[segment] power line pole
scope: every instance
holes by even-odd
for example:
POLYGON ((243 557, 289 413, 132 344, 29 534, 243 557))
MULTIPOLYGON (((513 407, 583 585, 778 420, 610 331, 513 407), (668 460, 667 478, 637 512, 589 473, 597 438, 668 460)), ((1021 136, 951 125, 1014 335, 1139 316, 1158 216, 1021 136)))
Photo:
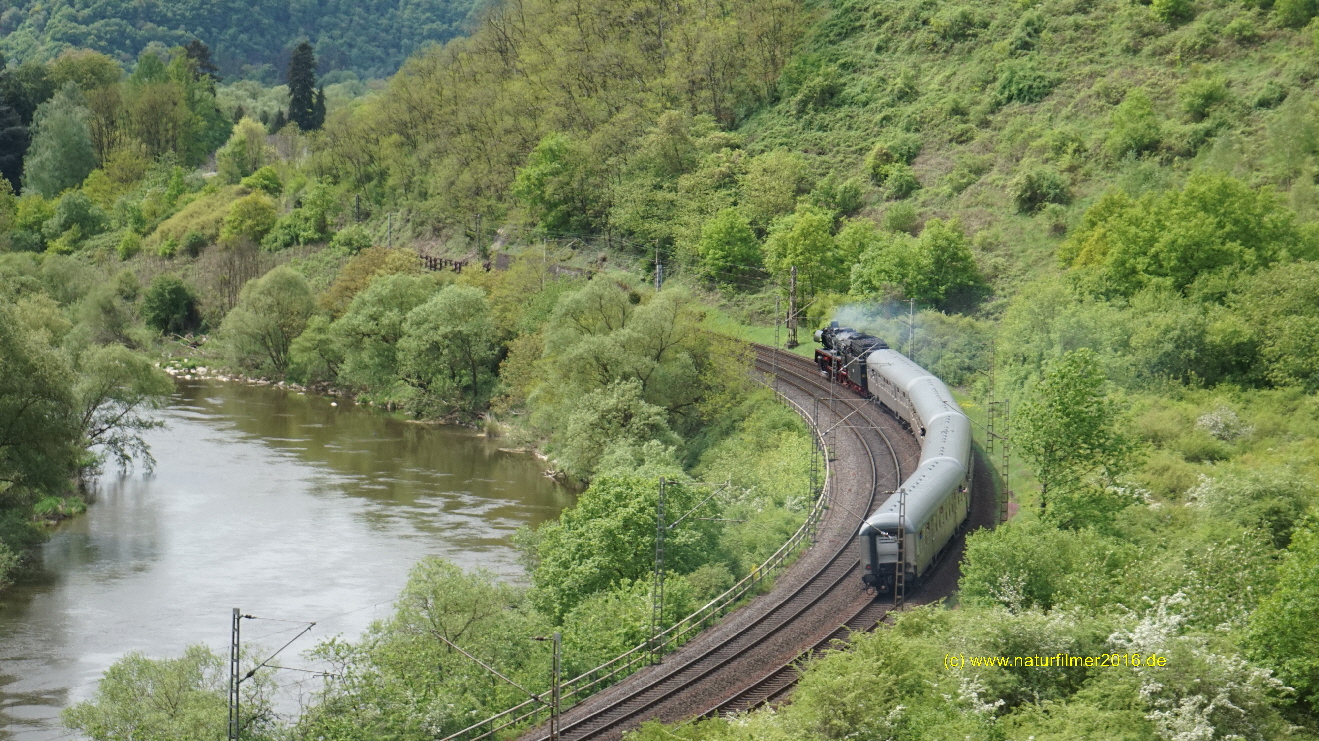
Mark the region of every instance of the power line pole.
POLYGON ((654 586, 652 598, 651 662, 656 664, 660 655, 659 637, 662 630, 663 593, 664 583, 665 534, 667 529, 665 525, 665 499, 666 479, 662 476, 659 480, 657 504, 654 586))
POLYGON ((393 213, 391 212, 388 217, 388 228, 387 232, 388 236, 388 248, 392 250, 392 231, 393 213))
POLYGON ((909 332, 908 349, 907 356, 912 357, 914 350, 914 333, 915 329, 914 324, 914 299, 909 299, 909 332))
MULTIPOLYGON (((552 674, 550 730, 549 741, 558 741, 560 730, 561 700, 561 632, 556 632, 549 636, 537 636, 532 640, 541 641, 549 640, 553 642, 552 674)), ((539 701, 539 697, 532 696, 539 701)))
POLYGON ((794 348, 798 346, 797 335, 797 268, 794 264, 790 269, 789 300, 789 311, 787 319, 788 337, 786 347, 790 349, 794 348))
POLYGON ((233 608, 232 613, 231 647, 230 666, 228 740, 233 741, 238 741, 240 732, 240 671, 240 631, 242 615, 239 608, 233 608))
POLYGON ((663 280, 663 265, 661 261, 658 240, 655 243, 655 255, 654 262, 655 266, 654 275, 655 291, 660 292, 663 280))
POLYGON ((898 508, 898 532, 897 559, 895 565, 894 590, 894 610, 902 610, 905 600, 906 550, 905 546, 906 536, 906 524, 905 511, 906 497, 905 488, 900 488, 898 493, 899 497, 898 508))

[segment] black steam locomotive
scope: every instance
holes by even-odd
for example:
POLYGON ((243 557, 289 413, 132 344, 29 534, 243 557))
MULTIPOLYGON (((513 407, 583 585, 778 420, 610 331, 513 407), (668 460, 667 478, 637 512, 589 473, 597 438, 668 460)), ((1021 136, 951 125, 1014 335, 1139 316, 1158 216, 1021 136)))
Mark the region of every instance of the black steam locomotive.
POLYGON ((815 350, 815 361, 821 372, 864 396, 870 396, 866 366, 867 357, 876 350, 889 349, 888 345, 880 338, 845 327, 840 327, 838 322, 831 322, 829 327, 815 331, 815 340, 823 346, 815 350))

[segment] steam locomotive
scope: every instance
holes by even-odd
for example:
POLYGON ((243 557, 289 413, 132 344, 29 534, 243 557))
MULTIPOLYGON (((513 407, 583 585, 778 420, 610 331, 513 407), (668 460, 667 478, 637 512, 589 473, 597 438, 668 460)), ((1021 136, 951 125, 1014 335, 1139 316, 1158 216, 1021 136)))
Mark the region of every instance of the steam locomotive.
POLYGON ((891 593, 899 567, 908 583, 926 575, 940 553, 946 548, 969 517, 972 471, 970 422, 945 384, 913 361, 889 347, 882 339, 833 323, 816 333, 815 361, 821 373, 877 404, 896 418, 921 442, 920 462, 896 491, 880 497, 881 503, 860 526, 858 540, 863 582, 880 594, 891 593))

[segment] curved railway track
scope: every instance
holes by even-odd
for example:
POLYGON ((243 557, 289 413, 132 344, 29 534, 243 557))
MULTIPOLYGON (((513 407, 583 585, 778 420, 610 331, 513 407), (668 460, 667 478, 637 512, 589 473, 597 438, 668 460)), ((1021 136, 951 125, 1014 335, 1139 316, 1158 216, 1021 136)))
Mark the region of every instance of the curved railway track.
MULTIPOLYGON (((809 359, 756 344, 756 371, 776 380, 780 393, 797 402, 800 410, 814 409, 816 427, 830 432, 838 462, 824 492, 829 506, 814 546, 802 554, 795 565, 779 577, 775 590, 752 601, 657 664, 567 710, 561 720, 559 736, 565 741, 612 740, 649 719, 671 722, 690 717, 734 713, 783 698, 797 679, 797 661, 820 652, 854 632, 870 630, 887 614, 889 606, 877 603, 861 584, 851 542, 861 519, 875 508, 878 494, 895 489, 902 479, 903 459, 912 460, 919 450, 916 440, 876 406, 821 378, 809 359)), ((549 731, 543 725, 524 734, 523 741, 546 741, 549 731)), ((920 599, 944 596, 949 590, 921 589, 920 599)))

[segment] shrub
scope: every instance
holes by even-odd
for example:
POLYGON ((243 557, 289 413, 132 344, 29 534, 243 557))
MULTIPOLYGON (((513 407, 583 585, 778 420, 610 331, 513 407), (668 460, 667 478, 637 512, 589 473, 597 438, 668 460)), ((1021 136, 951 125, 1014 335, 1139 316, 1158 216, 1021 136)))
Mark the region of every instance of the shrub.
POLYGON ((246 239, 259 244, 276 223, 277 217, 274 203, 263 193, 257 192, 244 197, 236 201, 224 219, 220 237, 226 241, 246 239))
POLYGON ((201 253, 210 242, 207 236, 196 230, 191 230, 185 234, 180 244, 183 253, 189 257, 195 257, 201 253))
POLYGON ((1193 121, 1200 121, 1205 118, 1213 107, 1228 99, 1228 91, 1225 82, 1220 78, 1210 78, 1187 81, 1178 90, 1178 97, 1183 112, 1193 121))
POLYGON ((889 167, 895 164, 909 164, 921 153, 922 141, 918 135, 907 133, 898 133, 880 140, 871 151, 866 160, 865 167, 875 184, 884 184, 890 174, 889 167))
POLYGON ((47 240, 54 240, 72 229, 77 228, 82 239, 102 233, 110 224, 105 213, 80 191, 73 191, 65 194, 57 201, 52 217, 43 224, 42 231, 47 240))
POLYGON ((887 187, 889 197, 898 200, 906 198, 922 187, 912 168, 906 164, 897 163, 889 166, 884 181, 887 187))
POLYGON ((950 42, 958 41, 974 37, 984 23, 972 7, 965 5, 953 5, 942 10, 931 19, 930 26, 943 40, 950 42))
POLYGON ((886 210, 883 216, 883 227, 888 231, 914 234, 919 222, 919 218, 916 207, 906 201, 893 204, 886 210))
POLYGON ((1310 22, 1319 11, 1319 0, 1276 0, 1273 9, 1278 23, 1286 27, 1295 28, 1301 28, 1310 22))
POLYGON ((1058 77, 1041 70, 1033 56, 1005 61, 1000 67, 995 93, 998 101, 1003 104, 1014 102, 1028 104, 1042 100, 1050 94, 1058 82, 1058 77))
POLYGON ((1025 214, 1033 213, 1046 203, 1065 204, 1070 201, 1070 187, 1066 177, 1049 167, 1027 164, 1022 167, 1009 185, 1009 191, 1018 212, 1025 214))
POLYGON ((350 225, 334 235, 330 242, 330 248, 346 251, 354 255, 372 246, 372 240, 368 231, 360 225, 350 225))
POLYGON ((272 166, 267 165, 260 168, 250 175, 241 180, 241 185, 250 189, 263 191, 272 197, 280 195, 283 190, 283 185, 279 178, 278 174, 272 166))
POLYGON ((1044 16, 1037 9, 1030 9, 1023 14, 1016 25, 1009 41, 1009 48, 1018 52, 1028 52, 1034 50, 1039 38, 1045 27, 1046 23, 1044 16))
POLYGON ((117 245, 116 250, 121 260, 128 260, 142 250, 142 238, 135 232, 131 230, 126 230, 117 245))
POLYGON ((171 274, 162 274, 155 278, 144 295, 141 312, 144 321, 148 327, 165 334, 180 334, 197 329, 200 323, 197 298, 191 288, 178 276, 171 274))
POLYGON ((1253 106, 1258 109, 1273 109, 1280 105, 1288 96, 1288 89, 1275 80, 1268 80, 1264 85, 1256 96, 1253 102, 1253 106))
POLYGON ((1153 0, 1150 4, 1152 15, 1162 21, 1168 23, 1175 23, 1190 19, 1194 14, 1194 9, 1191 0, 1153 0))
POLYGON ((1153 105, 1145 91, 1138 88, 1129 92, 1123 102, 1117 106, 1111 116, 1111 127, 1106 139, 1106 147, 1111 155, 1118 158, 1133 154, 1140 154, 1156 148, 1161 140, 1161 125, 1153 109, 1153 105))
POLYGON ((239 196, 239 189, 235 187, 224 187, 214 192, 202 195, 162 222, 144 241, 144 246, 148 248, 159 248, 162 242, 172 237, 176 243, 182 240, 190 232, 197 232, 206 236, 212 242, 218 239, 227 213, 231 205, 239 196))
POLYGON ((1223 34, 1240 44, 1250 43, 1258 38, 1258 29, 1256 23, 1250 16, 1242 15, 1234 19, 1223 28, 1223 34))

